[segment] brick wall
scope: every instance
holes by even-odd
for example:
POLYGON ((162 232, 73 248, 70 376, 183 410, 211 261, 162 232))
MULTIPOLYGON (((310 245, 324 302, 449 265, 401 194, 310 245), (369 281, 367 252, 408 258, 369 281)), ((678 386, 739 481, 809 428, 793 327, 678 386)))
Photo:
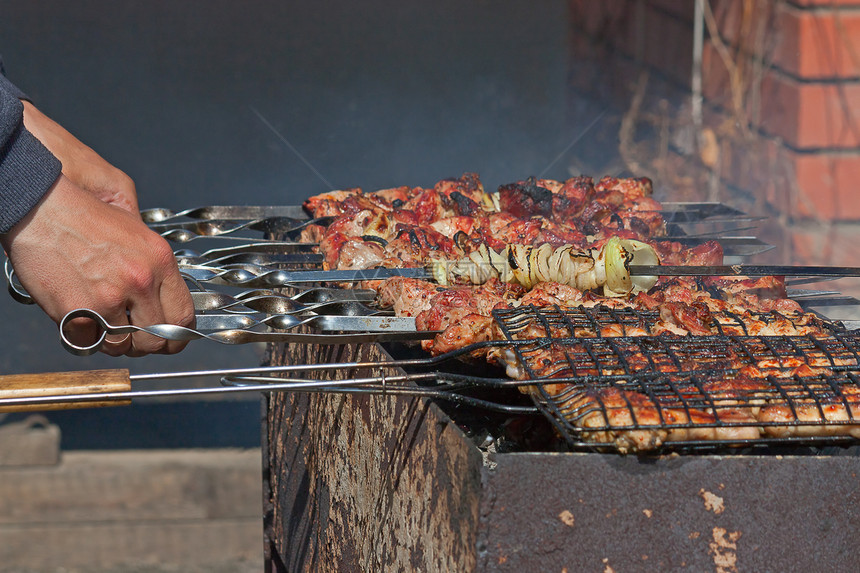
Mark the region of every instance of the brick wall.
POLYGON ((710 0, 709 25, 706 29, 701 76, 705 107, 701 124, 693 122, 689 106, 692 69, 694 0, 570 0, 571 58, 596 58, 601 64, 583 80, 574 73, 571 84, 573 93, 599 93, 618 102, 622 113, 638 115, 621 125, 641 136, 625 159, 632 166, 648 170, 667 195, 689 200, 716 199, 772 217, 759 234, 779 247, 763 261, 860 266, 860 0, 710 0))

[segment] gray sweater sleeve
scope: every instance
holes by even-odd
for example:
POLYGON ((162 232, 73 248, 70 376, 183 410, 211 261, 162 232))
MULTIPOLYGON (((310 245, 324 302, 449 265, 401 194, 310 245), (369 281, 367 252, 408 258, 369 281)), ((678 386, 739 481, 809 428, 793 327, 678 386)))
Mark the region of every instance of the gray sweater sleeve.
MULTIPOLYGON (((23 127, 23 105, 20 100, 27 97, 1 73, 0 74, 0 233, 6 233, 32 209, 50 188, 59 176, 61 171, 61 163, 29 132, 23 127)), ((2 61, 0 61, 0 72, 2 71, 2 61)))

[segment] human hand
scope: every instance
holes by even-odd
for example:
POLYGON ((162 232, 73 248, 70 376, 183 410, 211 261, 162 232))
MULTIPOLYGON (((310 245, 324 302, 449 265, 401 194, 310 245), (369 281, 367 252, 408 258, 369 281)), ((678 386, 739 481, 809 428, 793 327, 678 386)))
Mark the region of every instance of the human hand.
POLYGON ((61 126, 45 115, 30 102, 24 101, 23 119, 25 128, 44 144, 62 163, 62 172, 69 180, 80 188, 91 193, 101 201, 122 208, 139 218, 139 208, 134 181, 122 171, 111 164, 61 126))
MULTIPOLYGON (((190 294, 179 273, 174 254, 166 241, 147 227, 141 220, 135 206, 134 212, 102 201, 97 195, 76 185, 68 176, 62 174, 37 206, 8 233, 0 238, 22 285, 46 313, 58 323, 67 312, 77 308, 91 308, 113 325, 135 324, 141 326, 163 323, 194 327, 194 309, 190 294)), ((118 340, 108 339, 102 347, 103 352, 115 356, 123 354, 138 356, 150 353, 176 353, 185 346, 186 342, 170 341, 139 332, 118 340)), ((92 321, 83 319, 70 322, 67 332, 70 340, 76 344, 86 345, 95 342, 98 333, 92 321)))

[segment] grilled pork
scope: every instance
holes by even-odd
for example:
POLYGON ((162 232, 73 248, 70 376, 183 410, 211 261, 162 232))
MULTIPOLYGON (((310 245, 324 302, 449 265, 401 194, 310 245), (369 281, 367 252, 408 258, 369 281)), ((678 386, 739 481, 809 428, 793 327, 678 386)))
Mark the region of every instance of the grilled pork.
MULTIPOLYGON (((831 326, 786 297, 783 278, 661 278, 636 294, 609 297, 591 290, 591 282, 574 280, 581 274, 599 272, 585 260, 562 271, 561 250, 595 260, 606 245, 639 240, 665 265, 722 265, 722 249, 716 240, 692 248, 664 240, 666 225, 648 179, 575 177, 563 182, 533 178, 503 186, 488 195, 477 176, 469 174, 428 187, 398 187, 365 194, 361 189, 337 191, 310 198, 304 205, 314 217, 333 216, 330 226, 309 225, 301 239, 318 244, 327 268, 354 268, 448 265, 468 260, 488 263, 498 271, 465 282, 484 282, 441 287, 436 283, 399 277, 377 283, 380 305, 393 308, 398 316, 415 316, 417 328, 441 332, 433 339, 422 342, 424 349, 436 355, 488 340, 569 339, 527 350, 499 347, 477 354, 504 367, 510 377, 526 381, 538 379, 550 382, 528 387, 537 400, 551 400, 586 442, 611 445, 621 452, 648 451, 666 443, 711 440, 738 442, 762 438, 850 435, 860 438, 860 391, 854 386, 815 382, 830 374, 829 368, 856 364, 856 356, 814 351, 774 353, 774 342, 753 343, 749 337, 808 337, 821 349, 828 344, 831 326), (747 347, 709 347, 700 354, 659 353, 676 339, 708 341, 717 336, 746 338, 747 347), (613 352, 600 363, 594 361, 600 342, 611 339, 613 352), (609 386, 585 383, 583 376, 620 376, 609 386), (645 372, 664 377, 662 383, 645 385, 633 376, 645 372), (503 324, 493 319, 493 310, 523 317, 503 324), (577 322, 571 313, 585 309, 591 318, 577 322), (637 338, 654 348, 637 347, 637 338), (527 309, 545 309, 540 317, 527 309)), ((463 277, 473 271, 466 265, 463 277)))

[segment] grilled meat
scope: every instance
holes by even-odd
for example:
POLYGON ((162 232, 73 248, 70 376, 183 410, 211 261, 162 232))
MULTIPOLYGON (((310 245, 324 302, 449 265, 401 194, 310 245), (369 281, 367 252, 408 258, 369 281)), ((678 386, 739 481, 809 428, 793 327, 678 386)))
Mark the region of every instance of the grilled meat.
POLYGON ((723 251, 713 240, 692 248, 662 239, 666 226, 648 180, 576 177, 563 182, 532 178, 500 187, 497 193, 486 194, 478 177, 470 174, 425 188, 398 187, 367 194, 357 189, 329 193, 309 199, 304 206, 315 216, 336 216, 328 227, 309 225, 302 234, 303 241, 318 242, 327 268, 427 266, 446 269, 444 278, 467 277, 471 283, 442 287, 436 283, 399 277, 377 283, 380 305, 392 307, 398 316, 415 316, 417 328, 441 332, 421 346, 434 355, 488 340, 540 341, 533 345, 499 346, 473 353, 505 368, 512 379, 549 381, 524 387, 535 399, 557 407, 559 416, 586 442, 611 445, 621 452, 648 451, 667 443, 718 440, 736 443, 764 438, 860 435, 860 388, 831 382, 832 368, 858 367, 856 356, 831 335, 834 327, 787 298, 783 278, 664 277, 634 293, 609 291, 627 296, 604 296, 593 291, 601 280, 585 281, 607 271, 596 263, 602 250, 621 241, 639 241, 666 265, 722 265, 723 251), (559 252, 581 256, 581 268, 560 257, 559 252), (491 270, 478 278, 477 262, 491 270))
POLYGON ((771 405, 764 407, 758 417, 759 422, 763 423, 763 431, 766 436, 778 438, 797 437, 808 437, 849 436, 860 439, 860 397, 856 396, 857 387, 845 388, 843 397, 829 396, 824 399, 816 398, 797 403, 771 405))
MULTIPOLYGON (((663 235, 663 222, 659 212, 642 210, 644 200, 648 199, 647 207, 660 207, 647 196, 651 188, 637 180, 604 179, 595 187, 589 178, 579 177, 564 183, 539 179, 541 185, 520 183, 502 187, 501 196, 510 198, 509 190, 517 190, 515 197, 525 197, 523 190, 542 189, 551 195, 542 185, 555 189, 557 197, 565 197, 584 187, 582 197, 597 206, 589 209, 589 224, 568 216, 542 217, 542 210, 533 206, 498 212, 491 196, 485 194, 477 176, 467 174, 460 178, 442 181, 432 188, 399 188, 366 194, 359 190, 327 193, 307 200, 304 206, 315 215, 339 215, 322 234, 341 233, 356 240, 382 240, 384 245, 398 238, 399 243, 386 258, 416 263, 432 259, 460 260, 481 248, 499 251, 510 245, 549 246, 554 249, 566 246, 577 250, 600 249, 611 236, 626 240, 643 240, 663 235), (433 234, 426 240, 406 242, 412 235, 433 234)), ((317 239, 326 261, 341 261, 350 269, 370 260, 351 261, 335 252, 345 244, 341 241, 324 240, 317 226, 303 232, 303 240, 317 239)))
POLYGON ((848 435, 860 438, 860 393, 855 385, 840 388, 838 397, 830 388, 830 384, 821 381, 822 372, 803 366, 790 373, 783 373, 781 378, 756 375, 756 369, 744 369, 735 376, 725 374, 718 380, 691 383, 689 376, 643 385, 623 380, 606 387, 560 383, 527 387, 540 400, 552 400, 566 422, 578 428, 585 440, 597 444, 611 444, 621 453, 648 451, 670 442, 717 441, 736 443, 770 437, 814 437, 848 435), (806 380, 803 391, 786 393, 793 379, 806 380), (818 385, 813 398, 807 387, 818 385))
POLYGON ((531 178, 523 181, 501 186, 497 194, 499 210, 523 218, 539 215, 547 219, 583 230, 589 234, 609 229, 632 231, 644 236, 653 237, 665 235, 665 222, 659 213, 661 205, 651 198, 652 188, 650 180, 643 178, 618 179, 606 176, 595 185, 590 177, 573 177, 565 182, 531 178))
POLYGON ((404 277, 393 277, 384 281, 379 288, 379 301, 382 306, 393 308, 397 316, 413 317, 430 308, 432 299, 438 294, 437 286, 426 281, 404 277))
MULTIPOLYGON (((771 340, 764 337, 751 337, 741 341, 732 337, 633 337, 616 340, 597 338, 557 341, 524 346, 495 348, 488 354, 488 359, 506 367, 511 377, 519 380, 605 376, 630 376, 642 371, 665 374, 697 372, 736 372, 750 380, 758 380, 769 377, 811 376, 830 373, 829 367, 860 365, 854 353, 838 347, 842 345, 831 336, 822 335, 816 338, 814 345, 810 343, 802 356, 790 356, 791 346, 786 338, 771 340)), ((706 380, 694 390, 704 401, 706 393, 714 397, 720 397, 706 380)), ((760 386, 743 387, 745 392, 763 390, 760 386)))
MULTIPOLYGON (((550 321, 536 319, 523 312, 510 335, 519 340, 550 337, 563 338, 675 335, 795 335, 828 334, 833 326, 813 314, 800 311, 758 311, 734 305, 715 298, 708 292, 683 290, 676 284, 667 285, 668 292, 656 291, 649 295, 630 299, 602 297, 553 282, 540 283, 530 291, 496 280, 478 287, 463 286, 442 290, 434 283, 397 277, 383 282, 381 303, 398 308, 412 309, 416 288, 425 307, 456 305, 489 318, 493 309, 513 309, 531 306, 542 307, 553 305, 558 307, 558 319, 550 321), (596 319, 563 317, 563 310, 591 309, 596 319), (505 293, 498 294, 499 285, 504 285, 505 293), (401 286, 409 284, 411 290, 403 290, 401 286)), ((433 321, 423 318, 417 322, 418 329, 443 330, 456 323, 456 318, 446 322, 443 317, 450 316, 437 309, 433 321)), ((503 340, 506 336, 495 326, 490 338, 482 334, 480 340, 495 339, 503 340)), ((480 341, 462 335, 458 340, 462 347, 480 341)), ((432 351, 433 347, 429 342, 424 345, 432 351)), ((420 316, 410 310, 408 316, 420 316)))

